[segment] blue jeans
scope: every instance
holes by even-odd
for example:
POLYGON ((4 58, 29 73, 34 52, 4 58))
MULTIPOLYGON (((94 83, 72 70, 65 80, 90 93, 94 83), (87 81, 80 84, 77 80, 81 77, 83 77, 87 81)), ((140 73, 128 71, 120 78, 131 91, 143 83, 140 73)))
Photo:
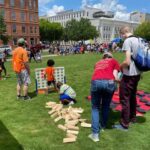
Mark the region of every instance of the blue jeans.
POLYGON ((116 85, 114 81, 112 80, 95 80, 91 82, 91 95, 92 101, 91 99, 92 107, 92 132, 95 134, 99 134, 100 128, 105 128, 108 118, 110 106, 110 103, 114 92, 116 88, 116 85))

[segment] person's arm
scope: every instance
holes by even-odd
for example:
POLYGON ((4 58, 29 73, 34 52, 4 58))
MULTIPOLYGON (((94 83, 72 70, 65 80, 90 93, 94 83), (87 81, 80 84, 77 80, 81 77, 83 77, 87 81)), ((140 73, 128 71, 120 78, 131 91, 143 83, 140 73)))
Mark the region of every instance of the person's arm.
POLYGON ((131 55, 130 51, 127 50, 126 53, 126 58, 125 59, 120 66, 121 70, 124 68, 126 68, 130 65, 131 59, 131 55))
POLYGON ((30 69, 29 64, 30 63, 26 62, 24 64, 27 71, 30 76, 30 69))
POLYGON ((26 50, 25 50, 23 54, 23 59, 24 65, 29 75, 30 75, 30 69, 28 61, 28 54, 26 50))

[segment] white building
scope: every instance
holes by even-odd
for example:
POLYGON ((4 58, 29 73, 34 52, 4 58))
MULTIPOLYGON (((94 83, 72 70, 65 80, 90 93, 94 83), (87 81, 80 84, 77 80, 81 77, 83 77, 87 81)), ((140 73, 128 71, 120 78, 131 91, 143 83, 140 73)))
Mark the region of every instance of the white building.
POLYGON ((58 13, 57 14, 57 15, 49 17, 47 17, 47 20, 51 22, 56 22, 60 23, 64 28, 65 26, 67 21, 74 19, 76 20, 80 20, 82 18, 92 19, 93 17, 93 13, 94 13, 101 10, 93 8, 85 7, 85 9, 77 11, 69 10, 58 13))
POLYGON ((144 13, 136 11, 134 13, 133 11, 130 15, 130 20, 133 21, 140 22, 141 23, 146 21, 150 21, 150 14, 148 13, 144 13))
POLYGON ((51 22, 56 22, 60 23, 64 28, 68 20, 69 21, 73 19, 78 20, 79 20, 82 18, 86 18, 90 20, 92 25, 95 26, 98 31, 100 36, 97 39, 98 42, 109 42, 116 37, 119 37, 119 31, 121 27, 126 25, 131 27, 132 30, 136 30, 135 29, 139 24, 139 22, 127 21, 125 21, 117 20, 113 18, 114 16, 113 12, 104 12, 99 9, 87 7, 86 6, 83 10, 77 11, 70 10, 58 13, 55 16, 47 17, 47 20, 51 22))
POLYGON ((97 40, 99 42, 109 42, 115 38, 119 37, 120 36, 119 32, 121 27, 125 26, 129 26, 132 30, 133 32, 136 29, 139 24, 140 23, 129 21, 123 21, 112 18, 108 18, 100 17, 102 18, 90 19, 92 25, 95 26, 98 31, 100 36, 99 37, 97 40))

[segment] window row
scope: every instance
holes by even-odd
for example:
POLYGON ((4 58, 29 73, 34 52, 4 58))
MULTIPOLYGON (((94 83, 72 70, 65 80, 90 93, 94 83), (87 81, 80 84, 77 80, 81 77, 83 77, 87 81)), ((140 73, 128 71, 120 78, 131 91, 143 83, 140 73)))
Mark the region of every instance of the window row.
POLYGON ((62 15, 51 17, 50 16, 49 21, 63 20, 67 19, 76 18, 80 18, 86 16, 84 15, 88 16, 89 14, 87 11, 86 15, 84 11, 82 12, 70 14, 62 15))
POLYGON ((111 29, 111 27, 109 26, 104 26, 103 29, 105 31, 110 31, 111 29))
MULTIPOLYGON (((25 8, 27 5, 29 8, 30 9, 34 9, 32 8, 36 9, 37 7, 37 0, 27 0, 29 1, 25 0, 19 0, 19 7, 21 8, 25 8)), ((18 6, 17 3, 18 5, 18 1, 16 0, 9 0, 9 5, 12 7, 18 6)), ((4 4, 6 2, 4 0, 0 0, 0 4, 4 4)))
POLYGON ((103 34, 103 39, 110 39, 111 37, 111 35, 109 34, 103 34))
MULTIPOLYGON (((28 27, 25 26, 27 25, 22 25, 21 28, 21 30, 23 34, 27 33, 32 33, 30 34, 35 33, 37 33, 37 27, 34 27, 30 26, 29 28, 29 32, 28 31, 28 27)), ((17 33, 17 26, 18 25, 14 24, 12 26, 12 31, 13 33, 17 33)), ((18 28, 18 30, 19 30, 19 29, 18 28)))
MULTIPOLYGON (((33 22, 36 22, 38 21, 38 17, 37 14, 29 14, 29 21, 31 22, 35 21, 33 22)), ((27 21, 27 14, 23 12, 21 12, 20 15, 20 20, 23 22, 27 21)), ((12 20, 16 20, 16 12, 12 10, 11 13, 11 18, 12 20)))
MULTIPOLYGON (((29 14, 29 21, 32 22, 38 22, 38 15, 36 14, 29 14)), ((22 11, 21 13, 20 11, 20 20, 18 21, 26 22, 27 20, 27 14, 26 13, 22 11)), ((11 17, 10 15, 11 20, 17 20, 16 14, 17 14, 13 9, 11 12, 11 17)), ((2 15, 5 19, 5 13, 4 9, 1 9, 0 11, 0 15, 2 15)))

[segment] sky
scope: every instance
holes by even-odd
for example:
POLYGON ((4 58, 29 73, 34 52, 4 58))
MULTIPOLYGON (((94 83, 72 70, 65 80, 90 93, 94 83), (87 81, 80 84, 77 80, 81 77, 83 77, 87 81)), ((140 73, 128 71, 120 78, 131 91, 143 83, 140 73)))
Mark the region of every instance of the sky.
POLYGON ((88 6, 101 9, 101 10, 108 11, 113 11, 115 14, 115 18, 124 20, 128 20, 129 16, 129 12, 130 13, 134 11, 137 11, 150 13, 150 0, 39 0, 39 15, 41 16, 46 15, 51 16, 56 15, 57 12, 59 12, 71 9, 75 10, 79 10, 83 8, 85 7, 83 6, 88 6))

